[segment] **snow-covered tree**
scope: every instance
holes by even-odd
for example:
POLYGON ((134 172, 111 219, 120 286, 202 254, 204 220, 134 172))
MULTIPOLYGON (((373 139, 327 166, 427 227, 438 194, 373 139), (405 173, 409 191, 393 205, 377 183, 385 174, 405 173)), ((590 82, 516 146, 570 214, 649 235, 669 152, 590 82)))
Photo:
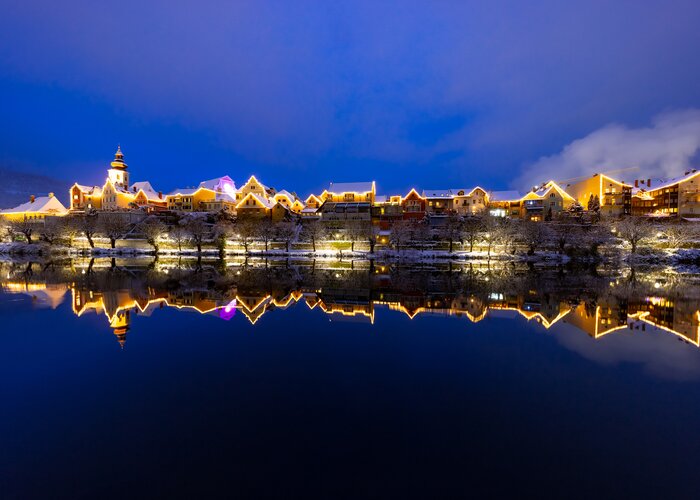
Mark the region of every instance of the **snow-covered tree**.
POLYGON ((131 224, 123 217, 119 214, 110 214, 108 215, 104 215, 100 218, 98 226, 98 232, 110 240, 110 248, 114 249, 116 246, 116 240, 123 238, 131 228, 131 224))
POLYGON ((617 236, 629 245, 631 254, 636 253, 640 245, 642 245, 654 236, 654 230, 647 219, 639 217, 626 217, 616 222, 614 226, 617 236))
POLYGON ((139 225, 139 230, 143 235, 146 240, 153 248, 156 254, 158 254, 159 250, 160 239, 167 233, 167 226, 156 216, 150 216, 143 220, 139 225))

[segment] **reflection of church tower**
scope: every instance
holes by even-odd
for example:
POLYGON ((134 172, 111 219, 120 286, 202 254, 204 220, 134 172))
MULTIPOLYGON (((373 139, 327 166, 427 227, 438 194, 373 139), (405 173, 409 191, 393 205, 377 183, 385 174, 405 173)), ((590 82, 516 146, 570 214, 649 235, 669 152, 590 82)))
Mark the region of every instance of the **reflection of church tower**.
POLYGON ((115 155, 114 161, 111 162, 111 167, 108 171, 108 178, 116 187, 120 187, 126 190, 129 190, 129 175, 127 171, 127 165, 124 161, 124 156, 119 145, 115 155))
POLYGON ((119 311, 111 320, 110 325, 113 329, 114 334, 123 350, 126 340, 126 336, 129 329, 130 319, 130 313, 127 309, 123 311, 119 311))

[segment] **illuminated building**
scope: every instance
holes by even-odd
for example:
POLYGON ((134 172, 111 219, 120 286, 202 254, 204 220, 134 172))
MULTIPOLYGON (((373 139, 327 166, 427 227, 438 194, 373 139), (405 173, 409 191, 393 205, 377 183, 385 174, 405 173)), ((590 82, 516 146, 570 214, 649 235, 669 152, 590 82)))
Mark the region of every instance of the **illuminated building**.
POLYGON ((300 214, 303 210, 305 206, 304 202, 299 199, 294 193, 290 193, 286 190, 282 190, 275 193, 272 199, 277 203, 281 204, 291 212, 296 214, 300 214))
POLYGON ((199 186, 195 188, 189 188, 177 189, 167 195, 167 206, 169 210, 183 212, 215 212, 224 211, 233 213, 235 211, 237 192, 234 181, 229 176, 225 176, 201 182, 199 186))
POLYGON ((592 176, 572 183, 566 184, 566 192, 572 196, 582 206, 584 210, 588 209, 590 204, 596 200, 600 208, 600 213, 602 216, 615 217, 632 214, 632 186, 601 173, 597 173, 592 176))
POLYGON ((504 217, 519 218, 521 213, 521 200, 522 196, 516 191, 491 191, 488 195, 488 209, 490 215, 498 217, 504 217))
MULTIPOLYGON (((462 188, 458 188, 438 190, 424 190, 418 198, 417 193, 410 198, 414 201, 412 208, 410 204, 406 207, 416 209, 420 200, 425 200, 425 209, 427 213, 436 215, 457 214, 464 216, 469 215, 475 215, 481 213, 487 208, 489 200, 489 194, 482 188, 478 186, 470 189, 462 188)), ((414 218, 411 214, 408 218, 414 218)), ((411 193, 405 197, 408 198, 411 193)))
POLYGON ((134 208, 142 208, 149 212, 166 209, 167 201, 161 193, 155 191, 149 182, 145 181, 129 184, 129 177, 128 166, 124 160, 124 156, 119 146, 107 172, 107 178, 103 186, 86 186, 75 183, 69 190, 70 200, 70 210, 74 212, 83 212, 93 210, 126 210, 134 208))
POLYGON ((452 189, 453 197, 453 210, 460 215, 474 215, 479 214, 485 211, 488 205, 488 193, 482 188, 478 186, 471 189, 452 189))
POLYGON ((520 217, 527 220, 537 221, 548 220, 557 214, 567 210, 577 201, 553 181, 549 181, 538 188, 531 191, 521 198, 521 206, 520 217))
POLYGON ((39 197, 31 196, 29 201, 11 209, 0 211, 0 214, 4 219, 12 221, 42 221, 48 216, 61 216, 66 215, 68 211, 62 203, 55 197, 53 193, 49 193, 49 195, 44 197, 39 197))
POLYGON ((697 218, 700 214, 700 171, 696 170, 686 171, 683 176, 667 180, 655 181, 653 184, 651 178, 644 182, 635 181, 638 188, 632 198, 632 215, 638 215, 697 218))
POLYGON ((448 188, 443 190, 425 190, 422 192, 422 196, 426 201, 426 211, 431 214, 440 215, 446 214, 453 211, 453 207, 454 203, 452 191, 448 188))
POLYGON ((322 194, 320 198, 327 201, 339 203, 346 202, 365 202, 374 205, 376 192, 375 181, 368 182, 340 183, 331 182, 326 190, 322 194))

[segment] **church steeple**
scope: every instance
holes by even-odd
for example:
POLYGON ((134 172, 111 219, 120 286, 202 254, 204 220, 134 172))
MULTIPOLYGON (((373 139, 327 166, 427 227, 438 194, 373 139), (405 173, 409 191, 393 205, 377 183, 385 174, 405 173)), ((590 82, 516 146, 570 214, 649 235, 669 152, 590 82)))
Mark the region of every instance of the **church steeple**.
POLYGON ((108 178, 114 186, 125 190, 129 190, 130 183, 129 182, 129 174, 127 170, 127 165, 124 161, 124 157, 119 144, 114 159, 111 163, 111 167, 108 171, 108 178))
POLYGON ((124 161, 124 156, 121 150, 121 148, 119 144, 117 150, 117 152, 116 150, 114 161, 111 162, 111 167, 114 168, 118 169, 125 170, 127 169, 127 165, 124 161))

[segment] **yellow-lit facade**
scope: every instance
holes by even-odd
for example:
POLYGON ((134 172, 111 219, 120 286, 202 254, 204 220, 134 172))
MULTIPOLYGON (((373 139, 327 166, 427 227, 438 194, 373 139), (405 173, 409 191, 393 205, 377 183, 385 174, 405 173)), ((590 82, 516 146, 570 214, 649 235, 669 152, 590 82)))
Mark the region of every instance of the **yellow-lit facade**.
POLYGON ((700 217, 700 171, 694 171, 686 172, 683 177, 663 183, 657 186, 648 186, 643 190, 638 191, 632 198, 632 211, 633 215, 684 217, 695 218, 700 217))
POLYGON ((460 215, 475 215, 483 213, 488 208, 488 193, 482 188, 477 186, 477 187, 470 190, 462 189, 456 189, 452 190, 453 196, 453 210, 460 215))
POLYGON ((12 209, 0 211, 0 217, 7 221, 43 221, 48 217, 66 215, 68 212, 64 205, 50 192, 49 195, 44 197, 37 197, 31 196, 29 201, 12 209))
POLYGON ((371 204, 375 204, 376 188, 375 181, 363 183, 344 183, 332 184, 326 191, 325 189, 320 198, 324 201, 328 201, 340 203, 345 202, 368 202, 371 204))
POLYGON ((600 208, 600 215, 608 217, 618 217, 632 214, 632 185, 617 180, 604 174, 594 174, 593 176, 570 184, 566 184, 565 188, 567 193, 571 195, 586 211, 593 198, 597 198, 600 208))

